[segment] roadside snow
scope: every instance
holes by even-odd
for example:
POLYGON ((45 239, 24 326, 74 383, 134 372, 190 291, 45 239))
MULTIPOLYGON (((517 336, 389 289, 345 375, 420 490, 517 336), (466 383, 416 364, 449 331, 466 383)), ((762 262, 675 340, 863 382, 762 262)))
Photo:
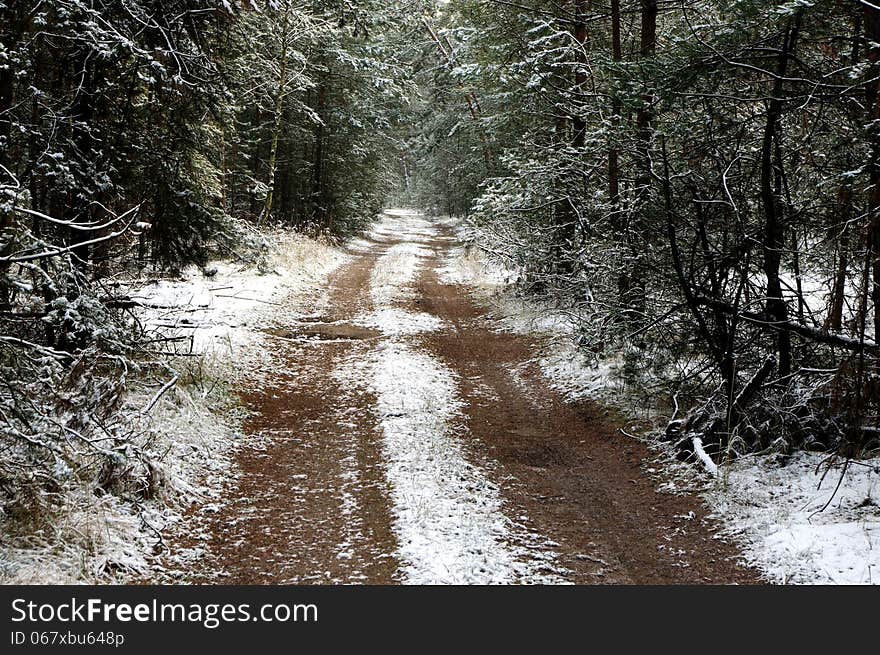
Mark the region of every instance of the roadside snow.
POLYGON ((129 283, 129 297, 144 306, 137 312, 147 329, 166 335, 184 337, 184 352, 215 355, 228 359, 253 343, 266 319, 287 295, 305 291, 328 275, 346 259, 337 249, 301 235, 273 234, 276 252, 267 271, 252 265, 241 265, 226 261, 214 262, 206 268, 217 272, 208 279, 194 266, 184 272, 182 279, 129 283))
POLYGON ((119 574, 129 575, 145 573, 148 567, 145 555, 151 547, 137 515, 114 496, 108 495, 97 497, 91 489, 84 487, 70 492, 60 510, 38 535, 18 538, 5 535, 0 550, 0 584, 44 584, 59 585, 108 580, 119 574))
POLYGON ((737 535, 744 545, 747 559, 772 582, 795 584, 880 584, 880 459, 850 463, 839 490, 835 491, 842 472, 841 468, 832 468, 822 482, 824 454, 797 453, 781 466, 778 458, 745 457, 721 469, 722 478, 707 496, 710 506, 732 534, 737 535), (830 498, 832 503, 821 512, 830 498))
POLYGON ((452 284, 463 285, 483 290, 492 293, 514 282, 517 276, 514 271, 509 271, 497 263, 480 256, 471 249, 464 247, 456 247, 449 250, 444 264, 438 272, 442 281, 446 284, 452 284))
MULTIPOLYGON (((218 270, 211 280, 192 268, 181 279, 152 281, 134 280, 122 284, 117 291, 147 306, 136 310, 143 324, 160 338, 188 336, 184 346, 173 351, 191 356, 163 359, 180 374, 177 384, 168 388, 148 414, 142 412, 172 375, 161 366, 157 374, 129 379, 125 406, 115 419, 121 432, 131 433, 132 456, 127 468, 149 467, 149 478, 155 486, 156 496, 142 500, 138 489, 121 496, 100 492, 94 479, 74 477, 55 516, 36 534, 20 537, 5 534, 0 547, 0 584, 51 584, 114 583, 148 580, 177 580, 175 569, 199 559, 204 553, 198 548, 167 554, 159 565, 154 557, 159 535, 181 521, 187 506, 198 501, 206 512, 220 500, 224 485, 235 475, 230 460, 242 436, 222 390, 239 372, 259 373, 262 346, 260 327, 271 322, 282 301, 286 312, 305 314, 315 309, 316 297, 328 275, 346 258, 337 248, 297 235, 278 233, 265 236, 274 247, 266 253, 270 270, 267 274, 226 261, 209 265, 218 270)), ((161 343, 156 350, 172 351, 172 343, 161 343)), ((121 484, 130 478, 120 474, 121 484)))

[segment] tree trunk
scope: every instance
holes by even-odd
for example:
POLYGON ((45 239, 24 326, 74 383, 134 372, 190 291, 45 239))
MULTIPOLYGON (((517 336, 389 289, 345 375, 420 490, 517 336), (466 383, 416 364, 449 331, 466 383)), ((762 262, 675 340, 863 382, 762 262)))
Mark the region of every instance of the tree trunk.
MULTIPOLYGON (((776 74, 767 108, 767 115, 761 150, 761 198, 765 219, 763 246, 763 268, 767 280, 766 297, 766 312, 772 322, 782 325, 788 321, 788 307, 783 295, 780 274, 782 256, 785 246, 786 227, 782 199, 781 162, 780 124, 783 108, 784 79, 787 75, 789 59, 794 49, 800 23, 800 12, 789 23, 784 33, 782 46, 778 57, 776 74)), ((791 337, 789 331, 781 328, 777 334, 777 351, 779 355, 779 374, 783 377, 791 373, 791 337)))
MULTIPOLYGON (((616 222, 617 214, 620 210, 620 192, 619 149, 616 143, 612 143, 609 152, 608 174, 609 178, 609 195, 611 210, 616 222)), ((612 55, 613 61, 617 64, 622 61, 620 0, 611 0, 612 55)), ((612 125, 615 131, 619 128, 622 111, 621 102, 615 89, 612 102, 612 125)), ((611 137, 616 139, 616 133, 611 137)))
POLYGON ((326 88, 323 81, 318 89, 315 110, 317 114, 322 120, 316 127, 315 134, 315 147, 312 184, 313 216, 316 224, 323 225, 326 217, 326 213, 323 182, 325 160, 325 144, 326 132, 323 120, 326 102, 326 88))
POLYGON ((871 68, 868 74, 870 81, 866 86, 866 104, 870 123, 869 132, 871 155, 868 168, 870 183, 868 199, 868 241, 871 258, 872 279, 871 294, 874 310, 875 335, 880 335, 880 79, 877 78, 880 58, 880 10, 872 5, 865 4, 863 9, 868 55, 871 68))
POLYGON ((586 130, 586 122, 580 110, 583 104, 583 93, 584 87, 588 80, 586 65, 586 55, 585 48, 587 40, 587 26, 586 22, 587 0, 575 0, 575 22, 573 30, 573 34, 577 49, 575 60, 576 61, 575 80, 573 93, 574 107, 572 122, 574 134, 572 144, 577 149, 581 149, 585 146, 586 130))
MULTIPOLYGON (((651 183, 650 164, 651 133, 653 118, 653 106, 654 98, 653 93, 646 91, 643 95, 637 115, 637 128, 640 165, 637 186, 641 194, 651 183)), ((657 30, 658 0, 641 0, 641 21, 640 54, 641 60, 648 60, 654 56, 656 49, 657 30)))
MULTIPOLYGON (((646 305, 646 293, 642 260, 644 253, 638 235, 638 230, 634 231, 627 224, 624 236, 632 263, 629 270, 622 273, 618 281, 618 288, 621 304, 625 309, 625 313, 634 327, 640 327, 644 317, 644 309, 646 305)), ((644 200, 651 185, 651 153, 654 95, 649 86, 650 82, 645 81, 647 87, 643 92, 636 118, 637 143, 636 148, 637 166, 635 187, 636 201, 644 200)), ((652 59, 656 51, 658 0, 641 0, 640 59, 644 62, 652 59)))
POLYGON ((258 223, 260 227, 269 217, 272 211, 275 192, 278 147, 282 126, 282 122, 284 107, 284 99, 286 92, 288 72, 289 20, 289 8, 284 12, 282 28, 282 47, 279 65, 279 76, 273 110, 273 126, 268 167, 267 193, 263 209, 258 223))
POLYGON ((837 243, 837 263, 832 290, 829 314, 825 324, 826 330, 841 333, 846 287, 847 274, 849 263, 849 255, 848 232, 844 230, 837 243))
MULTIPOLYGON (((854 214, 855 208, 853 202, 853 188, 851 182, 844 182, 838 190, 837 201, 832 222, 842 226, 838 235, 832 233, 829 237, 835 240, 836 254, 836 267, 831 294, 829 311, 824 327, 827 331, 838 333, 842 332, 847 277, 851 258, 850 229, 849 223, 854 214)), ((855 66, 859 61, 863 36, 862 17, 857 13, 853 19, 850 64, 855 66)), ((847 157, 848 169, 852 169, 853 162, 847 157)))

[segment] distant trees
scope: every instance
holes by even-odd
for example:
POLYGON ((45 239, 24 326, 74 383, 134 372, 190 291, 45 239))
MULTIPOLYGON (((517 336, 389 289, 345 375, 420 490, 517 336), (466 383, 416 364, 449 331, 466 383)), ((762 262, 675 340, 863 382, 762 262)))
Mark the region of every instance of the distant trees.
POLYGON ((290 224, 337 232, 347 232, 375 216, 393 179, 389 172, 397 157, 397 144, 389 138, 405 110, 409 74, 404 62, 406 53, 396 48, 399 33, 415 20, 394 3, 299 2, 286 0, 272 3, 266 12, 246 12, 234 33, 234 48, 241 56, 231 58, 234 97, 232 123, 224 132, 226 194, 225 209, 233 215, 263 221, 270 217, 290 224))
POLYGON ((437 128, 423 146, 431 178, 422 185, 428 202, 471 216, 494 251, 524 272, 523 285, 567 297, 583 314, 584 345, 601 357, 623 352, 627 372, 672 382, 679 399, 697 409, 671 426, 669 435, 688 449, 692 432, 701 434, 712 452, 811 443, 857 450, 877 446, 879 404, 877 379, 880 290, 878 123, 878 10, 868 4, 758 0, 658 3, 651 0, 547 3, 452 1, 444 10, 443 33, 457 53, 455 67, 436 59, 423 67, 422 82, 446 109, 430 119, 437 128), (475 133, 462 113, 458 86, 479 88, 483 103, 481 127, 495 156, 486 176, 475 133), (437 186, 435 171, 447 165, 462 183, 437 186))

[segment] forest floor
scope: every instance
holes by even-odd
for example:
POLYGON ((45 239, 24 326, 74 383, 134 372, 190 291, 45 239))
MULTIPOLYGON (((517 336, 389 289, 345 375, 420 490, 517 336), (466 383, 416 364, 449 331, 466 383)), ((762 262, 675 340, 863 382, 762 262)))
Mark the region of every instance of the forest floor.
POLYGON ((327 292, 314 296, 310 312, 303 313, 301 299, 278 307, 264 336, 269 344, 258 374, 240 383, 237 392, 249 414, 243 427, 248 437, 234 455, 235 474, 212 506, 193 506, 170 542, 172 552, 194 551, 198 557, 177 558, 175 577, 189 581, 247 584, 354 583, 757 583, 761 576, 742 564, 743 556, 734 544, 719 537, 702 501, 694 495, 663 493, 647 469, 653 457, 646 445, 619 433, 616 415, 590 399, 573 402, 549 384, 534 356, 538 344, 530 337, 498 329, 497 321, 444 269, 458 240, 449 226, 403 211, 387 213, 375 230, 347 246, 349 258, 332 274, 327 292))

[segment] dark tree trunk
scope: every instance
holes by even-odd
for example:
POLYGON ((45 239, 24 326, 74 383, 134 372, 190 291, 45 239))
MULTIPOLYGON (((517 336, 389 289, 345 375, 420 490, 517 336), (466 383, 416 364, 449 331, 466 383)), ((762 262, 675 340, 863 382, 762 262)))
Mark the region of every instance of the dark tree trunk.
MULTIPOLYGON (((315 127, 315 143, 312 184, 313 216, 316 225, 324 226, 326 219, 326 202, 323 183, 325 160, 325 148, 326 130, 323 121, 315 127)), ((315 110, 318 116, 323 119, 326 106, 326 87, 322 83, 318 89, 315 110)))
POLYGON ((581 149, 585 146, 586 130, 586 122, 580 110, 583 105, 583 99, 584 87, 588 80, 586 65, 586 54, 585 50, 587 39, 587 25, 586 20, 587 0, 575 0, 575 22, 573 30, 573 34, 577 49, 575 60, 576 64, 574 90, 574 102, 575 110, 572 117, 572 123, 574 134, 572 144, 577 149, 581 149))
MULTIPOLYGON (((767 105, 767 113, 761 152, 761 198, 765 219, 763 243, 763 267, 767 282, 766 295, 766 312, 772 322, 784 325, 789 319, 788 307, 783 295, 780 274, 782 258, 785 247, 786 223, 782 199, 782 172, 780 123, 784 107, 784 81, 788 71, 789 60, 793 52, 799 29, 800 17, 799 12, 786 28, 778 57, 776 75, 772 88, 771 97, 767 105)), ((781 328, 777 333, 777 350, 779 357, 779 376, 788 376, 791 371, 791 337, 789 331, 781 328)))
MULTIPOLYGON (((853 188, 851 182, 844 182, 838 190, 836 207, 831 222, 841 227, 832 227, 832 233, 828 236, 835 241, 836 253, 836 265, 831 294, 829 312, 824 325, 826 330, 838 333, 842 331, 847 277, 851 259, 850 228, 849 223, 855 213, 853 188)), ((859 62, 863 37, 862 15, 856 14, 853 18, 850 64, 855 65, 859 62)), ((851 118, 858 120, 851 109, 850 109, 851 118)), ((848 157, 847 162, 853 166, 848 157)))
MULTIPOLYGON (((650 155, 654 97, 652 92, 646 91, 643 96, 637 115, 637 129, 639 149, 639 178, 636 184, 642 194, 651 181, 650 168, 650 155)), ((644 60, 648 60, 654 56, 656 49, 657 30, 658 0, 641 0, 641 20, 640 57, 644 60)))
POLYGON ((865 34, 868 50, 868 59, 872 66, 869 75, 871 81, 866 86, 866 95, 869 124, 869 134, 871 150, 871 156, 868 168, 870 183, 868 201, 868 213, 869 217, 868 240, 871 257, 872 281, 870 296, 873 301, 875 334, 880 335, 880 79, 877 78, 880 60, 880 10, 871 5, 865 4, 864 9, 865 34))
POLYGON ((837 257, 836 268, 832 288, 829 312, 826 323, 826 329, 833 332, 841 332, 846 289, 846 283, 850 257, 848 231, 845 227, 837 241, 837 257))
MULTIPOLYGON (((608 174, 609 178, 609 197, 612 212, 616 215, 620 210, 620 178, 619 161, 620 153, 616 143, 613 143, 609 150, 608 174)), ((612 55, 613 61, 617 63, 622 62, 620 0, 611 0, 612 55)), ((621 101, 615 89, 612 105, 612 124, 614 128, 619 127, 622 111, 621 101)))

